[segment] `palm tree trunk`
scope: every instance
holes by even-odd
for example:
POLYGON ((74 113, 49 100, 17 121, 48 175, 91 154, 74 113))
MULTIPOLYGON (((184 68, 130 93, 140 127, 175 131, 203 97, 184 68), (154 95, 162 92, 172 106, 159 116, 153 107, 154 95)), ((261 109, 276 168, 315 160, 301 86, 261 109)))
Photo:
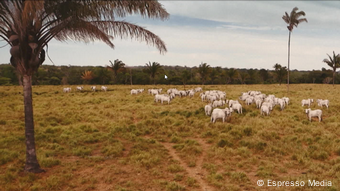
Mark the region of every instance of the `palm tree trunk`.
POLYGON ((335 74, 335 69, 333 72, 333 86, 334 88, 334 84, 335 74))
POLYGON ((114 83, 117 84, 117 74, 115 72, 114 77, 114 83))
POLYGON ((43 169, 41 169, 36 156, 35 142, 34 133, 33 109, 32 100, 32 76, 27 75, 23 75, 23 85, 24 101, 25 123, 26 148, 26 158, 25 171, 30 172, 36 173, 45 172, 43 169))
POLYGON ((130 84, 133 85, 132 80, 132 73, 131 68, 129 72, 130 72, 130 84))
POLYGON ((290 43, 291 35, 291 31, 289 31, 288 47, 288 64, 287 79, 287 92, 289 92, 289 82, 290 78, 289 80, 290 73, 289 75, 290 71, 290 43))
POLYGON ((20 72, 16 72, 16 77, 17 75, 19 85, 22 86, 23 86, 22 77, 19 73, 20 72))

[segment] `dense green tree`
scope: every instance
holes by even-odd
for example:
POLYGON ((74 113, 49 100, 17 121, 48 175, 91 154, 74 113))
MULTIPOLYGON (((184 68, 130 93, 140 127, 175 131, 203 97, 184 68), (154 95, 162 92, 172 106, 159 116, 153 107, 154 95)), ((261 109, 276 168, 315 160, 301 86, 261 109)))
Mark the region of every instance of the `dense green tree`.
POLYGON ((49 80, 49 84, 52 85, 60 85, 61 81, 58 77, 51 77, 49 80))
POLYGON ((252 69, 248 69, 247 71, 248 75, 249 76, 247 80, 247 84, 253 84, 257 83, 257 70, 252 69))
POLYGON ((133 85, 133 79, 132 81, 133 77, 132 72, 133 71, 131 67, 126 67, 126 73, 128 74, 126 74, 129 79, 130 83, 130 85, 133 85))
POLYGON ((11 81, 11 79, 6 77, 0 77, 0 85, 10 85, 11 81))
POLYGON ((105 85, 103 84, 108 84, 110 80, 110 74, 109 70, 105 67, 99 66, 100 67, 95 67, 93 70, 93 71, 95 78, 93 80, 94 84, 100 84, 105 85))
POLYGON ((143 85, 150 84, 149 81, 150 83, 150 77, 147 73, 140 69, 136 69, 133 75, 133 84, 143 85))
POLYGON ((277 81, 279 82, 280 86, 282 82, 287 75, 287 69, 286 67, 282 67, 280 64, 276 63, 273 67, 274 67, 276 75, 277 81))
POLYGON ((191 75, 190 77, 190 73, 189 70, 186 69, 181 72, 181 76, 180 79, 184 86, 184 90, 185 88, 185 86, 190 79, 191 75))
POLYGON ((41 68, 39 68, 34 74, 32 77, 32 83, 35 85, 47 85, 49 82, 49 78, 48 74, 47 69, 41 68))
POLYGON ((239 71, 238 74, 238 78, 241 84, 245 84, 247 79, 249 78, 249 74, 245 71, 239 71))
POLYGON ((340 68, 340 56, 338 53, 336 56, 334 50, 333 52, 333 57, 331 57, 331 56, 327 54, 329 58, 330 59, 325 59, 322 61, 328 65, 328 66, 332 68, 333 72, 333 87, 334 85, 336 70, 338 68, 340 68))
POLYGON ((203 86, 205 83, 205 82, 209 80, 209 74, 211 73, 211 69, 210 65, 209 65, 206 63, 201 63, 198 68, 198 73, 200 76, 200 78, 203 86))
POLYGON ((234 79, 238 79, 238 71, 236 69, 232 68, 228 69, 226 71, 226 83, 229 84, 229 83, 232 84, 234 80, 234 79))
POLYGON ((265 69, 260 69, 259 72, 259 74, 263 82, 263 83, 267 83, 269 79, 269 72, 265 69))
POLYGON ((11 84, 18 85, 19 83, 19 79, 16 71, 14 70, 16 69, 9 64, 4 64, 0 66, 0 76, 4 78, 6 78, 6 84, 11 84), (10 79, 9 83, 7 83, 8 81, 8 79, 10 79))
POLYGON ((64 41, 68 40, 85 41, 85 42, 99 40, 104 42, 111 47, 115 47, 112 41, 115 37, 125 37, 129 36, 156 46, 161 53, 166 51, 166 47, 162 40, 157 36, 144 28, 118 19, 127 16, 125 15, 139 14, 145 17, 166 19, 169 15, 159 2, 154 0, 150 1, 94 1, 90 0, 78 1, 74 1, 56 0, 52 1, 44 0, 37 1, 19 0, 12 0, 8 1, 0 1, 0 37, 11 45, 10 52, 11 56, 10 61, 11 65, 19 72, 23 79, 24 105, 25 118, 26 156, 25 171, 37 173, 43 172, 37 160, 34 135, 33 106, 32 101, 32 76, 42 64, 45 60, 45 49, 48 43, 53 39, 64 41))
POLYGON ((291 33, 294 27, 296 27, 302 22, 307 22, 307 19, 305 18, 300 18, 301 16, 305 16, 305 12, 303 11, 296 12, 298 11, 298 8, 296 7, 294 8, 293 8, 289 16, 287 12, 286 11, 282 18, 288 25, 287 27, 289 31, 288 48, 288 64, 287 81, 287 90, 289 93, 289 80, 290 62, 290 47, 291 33))
POLYGON ((218 84, 220 81, 222 71, 221 67, 214 67, 210 69, 212 70, 211 71, 209 76, 211 84, 218 84))

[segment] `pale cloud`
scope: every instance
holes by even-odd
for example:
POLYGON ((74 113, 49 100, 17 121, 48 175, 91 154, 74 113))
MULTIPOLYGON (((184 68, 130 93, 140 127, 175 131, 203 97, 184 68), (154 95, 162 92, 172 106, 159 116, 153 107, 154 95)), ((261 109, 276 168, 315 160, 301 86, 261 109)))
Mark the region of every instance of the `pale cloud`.
MULTIPOLYGON (((156 34, 166 43, 168 50, 167 54, 161 55, 156 48, 134 40, 126 39, 115 39, 115 49, 112 49, 102 42, 96 42, 87 44, 70 42, 64 43, 52 41, 49 47, 49 54, 56 65, 81 65, 104 66, 109 64, 109 60, 119 59, 131 66, 144 65, 148 62, 158 62, 163 65, 185 65, 190 67, 197 66, 203 61, 214 67, 218 66, 232 68, 259 68, 272 69, 274 64, 278 63, 287 66, 287 51, 288 31, 282 17, 285 11, 290 12, 295 5, 301 10, 305 11, 309 23, 301 23, 297 29, 293 29, 291 45, 291 69, 309 70, 327 67, 322 61, 329 54, 340 52, 339 46, 340 22, 340 2, 296 1, 215 1, 160 1, 170 14, 170 19, 165 21, 146 19, 135 16, 128 16, 125 20, 142 26, 156 34)), ((9 47, 0 50, 0 62, 9 63, 9 47)), ((44 64, 52 64, 48 59, 44 64)))

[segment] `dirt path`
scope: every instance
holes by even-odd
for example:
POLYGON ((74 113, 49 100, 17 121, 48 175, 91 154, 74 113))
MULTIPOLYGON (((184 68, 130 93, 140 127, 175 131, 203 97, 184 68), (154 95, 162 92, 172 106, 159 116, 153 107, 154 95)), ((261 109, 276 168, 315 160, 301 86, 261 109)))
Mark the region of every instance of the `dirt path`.
POLYGON ((206 175, 206 173, 202 167, 203 165, 203 161, 206 155, 208 149, 208 145, 204 142, 204 140, 197 138, 193 139, 195 140, 199 143, 202 148, 202 155, 197 158, 196 165, 195 167, 188 167, 186 163, 177 155, 175 149, 171 146, 175 145, 171 143, 162 143, 164 147, 168 150, 171 157, 176 160, 180 162, 180 165, 184 168, 187 173, 188 171, 189 176, 195 179, 202 189, 204 191, 211 191, 216 190, 209 186, 205 179, 206 175))

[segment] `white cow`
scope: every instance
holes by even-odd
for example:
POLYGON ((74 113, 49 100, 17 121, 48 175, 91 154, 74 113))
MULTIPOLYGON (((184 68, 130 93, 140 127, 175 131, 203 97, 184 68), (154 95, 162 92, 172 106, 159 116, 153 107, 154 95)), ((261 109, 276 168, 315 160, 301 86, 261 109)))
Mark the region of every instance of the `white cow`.
POLYGON ((157 102, 162 100, 163 94, 156 94, 154 100, 154 102, 157 102))
POLYGON ((232 103, 231 109, 236 110, 238 110, 236 111, 240 114, 241 113, 242 115, 242 105, 239 103, 234 103, 233 105, 232 103))
POLYGON ((273 102, 263 102, 262 105, 263 107, 265 105, 266 106, 271 110, 273 110, 273 104, 274 106, 273 102))
POLYGON ((259 108, 260 108, 260 107, 262 103, 262 99, 255 99, 256 107, 259 108))
POLYGON ((320 107, 326 106, 328 110, 329 104, 329 100, 327 100, 317 99, 318 106, 322 106, 320 107))
POLYGON ((229 107, 232 107, 233 104, 237 104, 238 102, 238 104, 240 103, 236 100, 237 101, 233 100, 229 100, 229 107))
POLYGON ((280 106, 281 111, 284 109, 285 105, 285 100, 283 99, 278 99, 277 101, 280 106))
POLYGON ((91 86, 91 90, 94 91, 96 91, 96 86, 91 86))
POLYGON ((101 86, 101 90, 105 91, 106 92, 107 91, 107 87, 105 86, 101 86))
POLYGON ((67 93, 71 91, 71 88, 67 87, 69 88, 63 88, 63 92, 67 93))
POLYGON ((316 110, 312 110, 309 108, 305 110, 305 114, 306 113, 309 120, 310 122, 311 120, 311 118, 314 117, 318 117, 320 123, 321 120, 322 122, 322 110, 318 109, 316 110))
POLYGON ((287 106, 288 105, 290 100, 288 97, 284 97, 282 98, 285 102, 287 106))
POLYGON ((223 123, 224 123, 226 118, 229 116, 230 116, 231 113, 229 109, 228 108, 224 109, 221 109, 215 108, 212 113, 211 116, 211 122, 215 123, 216 119, 222 119, 223 123))
POLYGON ((225 101, 221 100, 217 100, 219 101, 215 100, 212 105, 213 107, 217 107, 222 106, 225 104, 225 101))
POLYGON ((137 95, 138 94, 138 90, 134 89, 132 89, 130 93, 132 94, 130 95, 136 94, 137 95))
POLYGON ((205 113, 208 117, 211 113, 212 109, 212 105, 210 104, 206 105, 205 106, 205 113))
POLYGON ((194 89, 196 93, 197 92, 203 91, 201 87, 198 87, 194 89))
POLYGON ((164 101, 168 102, 168 104, 170 104, 171 98, 169 96, 163 95, 161 98, 161 103, 163 104, 164 101))
POLYGON ((312 102, 313 104, 313 99, 305 99, 307 100, 303 99, 301 102, 302 106, 307 105, 308 105, 309 108, 312 102))
POLYGON ((266 105, 262 105, 261 108, 261 115, 264 115, 265 112, 267 115, 268 116, 270 112, 270 110, 268 106, 266 105))
POLYGON ((79 91, 82 91, 84 89, 83 86, 78 86, 75 88, 79 91))

